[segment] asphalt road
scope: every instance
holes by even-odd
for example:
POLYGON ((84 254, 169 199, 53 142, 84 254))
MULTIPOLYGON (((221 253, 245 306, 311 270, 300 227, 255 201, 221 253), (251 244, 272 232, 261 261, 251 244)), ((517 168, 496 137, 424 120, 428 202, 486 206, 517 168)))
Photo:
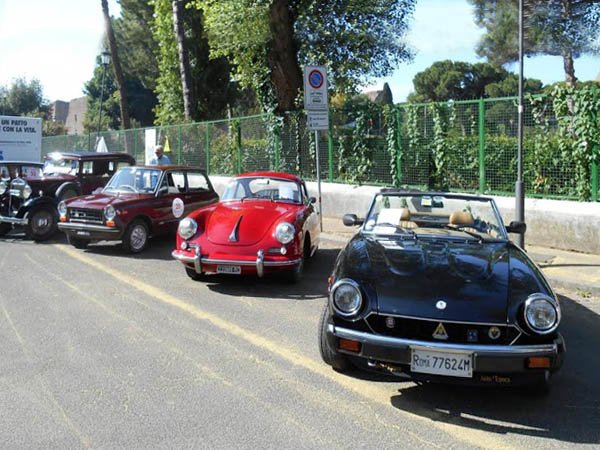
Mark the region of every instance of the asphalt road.
POLYGON ((325 299, 327 278, 340 244, 324 245, 308 267, 306 279, 294 286, 278 279, 218 278, 204 284, 188 279, 180 264, 171 259, 172 239, 155 240, 147 252, 138 257, 125 256, 116 245, 93 246, 83 252, 66 245, 61 238, 41 245, 24 240, 19 235, 0 239, 0 448, 66 449, 71 448, 139 449, 160 448, 260 449, 271 448, 490 448, 526 448, 531 449, 600 447, 600 359, 597 350, 600 339, 600 314, 564 295, 562 330, 568 345, 567 361, 549 397, 537 397, 524 390, 424 385, 358 372, 340 375, 321 362, 317 345, 317 324, 325 299))

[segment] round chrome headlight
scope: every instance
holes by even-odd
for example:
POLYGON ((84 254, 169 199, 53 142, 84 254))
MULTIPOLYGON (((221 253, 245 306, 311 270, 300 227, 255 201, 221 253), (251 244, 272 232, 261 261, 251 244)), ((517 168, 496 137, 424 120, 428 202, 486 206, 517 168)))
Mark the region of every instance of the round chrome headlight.
POLYGON ((8 186, 7 182, 4 181, 0 181, 0 195, 4 194, 6 191, 8 187, 8 186))
POLYGON ((67 212, 67 207, 65 201, 61 201, 58 205, 57 209, 60 216, 66 216, 67 212))
POLYGON ((275 232, 275 236, 278 241, 283 244, 287 244, 291 242, 294 238, 295 232, 294 226, 287 222, 282 222, 277 225, 275 232))
POLYGON ((115 208, 111 205, 109 205, 105 207, 104 212, 105 219, 111 221, 115 218, 116 214, 115 208))
POLYGON ((197 223, 194 219, 190 218, 183 218, 179 223, 178 230, 178 234, 185 240, 189 239, 195 235, 197 231, 198 227, 197 228, 197 223))
POLYGON ((352 316, 358 313, 361 308, 363 301, 361 292, 357 283, 350 279, 341 279, 334 284, 331 289, 331 297, 333 306, 336 312, 340 315, 346 317, 352 316))
POLYGON ((28 199, 31 196, 32 192, 32 188, 28 184, 24 184, 26 185, 23 188, 22 195, 24 199, 28 199))
POLYGON ((557 303, 549 297, 543 294, 533 294, 526 299, 524 310, 524 317, 527 324, 531 330, 538 334, 548 334, 552 332, 557 328, 560 321, 560 309, 557 303))

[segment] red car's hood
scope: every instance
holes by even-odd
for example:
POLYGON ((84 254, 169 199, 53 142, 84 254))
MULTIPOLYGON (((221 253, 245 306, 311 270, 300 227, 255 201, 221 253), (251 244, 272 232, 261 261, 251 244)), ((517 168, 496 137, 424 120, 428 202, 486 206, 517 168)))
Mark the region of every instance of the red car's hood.
POLYGON ((239 201, 220 203, 211 214, 207 221, 205 230, 206 236, 210 242, 223 245, 253 245, 260 241, 272 227, 279 218, 290 211, 290 205, 281 204, 263 200, 257 201, 239 201), (237 242, 229 239, 237 226, 237 242))
POLYGON ((99 193, 76 198, 67 202, 68 207, 73 208, 102 209, 109 205, 116 207, 120 206, 125 203, 152 196, 152 194, 128 193, 99 193))

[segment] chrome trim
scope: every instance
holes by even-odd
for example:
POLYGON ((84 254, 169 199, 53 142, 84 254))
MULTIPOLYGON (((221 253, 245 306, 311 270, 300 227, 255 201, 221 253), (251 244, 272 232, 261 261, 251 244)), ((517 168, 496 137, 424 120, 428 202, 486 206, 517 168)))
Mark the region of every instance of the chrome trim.
MULTIPOLYGON (((256 265, 256 261, 240 260, 220 260, 216 259, 202 258, 202 262, 206 264, 229 265, 252 266, 256 265)), ((301 259, 295 259, 297 260, 281 261, 263 261, 263 266, 267 267, 290 266, 295 265, 300 263, 301 259)))
POLYGON ((239 240, 239 227, 243 216, 240 216, 237 221, 228 238, 229 242, 238 242, 239 240))
POLYGON ((465 353, 471 353, 479 356, 487 354, 533 354, 537 355, 544 354, 556 354, 558 349, 556 344, 531 345, 523 346, 497 345, 474 345, 434 342, 422 341, 400 338, 396 338, 357 331, 328 324, 327 328, 327 332, 341 338, 354 340, 359 342, 398 348, 412 348, 445 350, 450 352, 465 353))
POLYGON ((15 225, 24 226, 28 225, 29 220, 27 219, 29 218, 18 218, 14 217, 0 216, 0 223, 7 223, 15 225))
POLYGON ((436 322, 453 323, 467 325, 497 326, 506 327, 511 327, 519 329, 516 325, 504 322, 502 323, 473 322, 463 321, 449 320, 437 318, 428 318, 416 316, 411 316, 380 312, 371 311, 363 318, 366 320, 372 315, 389 316, 409 319, 429 321, 432 322, 436 322))
POLYGON ((349 278, 342 278, 334 283, 330 290, 330 294, 329 295, 332 306, 336 313, 345 318, 350 318, 356 315, 361 309, 363 305, 364 301, 362 293, 359 284, 355 281, 349 278), (341 311, 337 306, 335 301, 334 296, 336 289, 342 284, 348 284, 356 289, 360 297, 360 302, 359 306, 352 311, 348 312, 341 311))
POLYGON ((525 323, 528 327, 530 331, 538 335, 546 335, 551 333, 555 331, 558 327, 560 323, 561 319, 561 310, 559 304, 556 302, 549 296, 545 294, 541 293, 535 293, 530 295, 529 295, 524 304, 523 313, 523 318, 525 323), (530 304, 538 300, 544 300, 548 302, 554 309, 556 313, 556 319, 555 323, 551 327, 546 330, 539 330, 535 328, 531 325, 527 319, 527 310, 530 304))
POLYGON ((257 253, 256 266, 257 273, 258 277, 263 277, 264 273, 264 251, 260 248, 257 253))
POLYGON ((100 225, 94 225, 82 223, 59 222, 58 225, 59 230, 64 231, 85 231, 115 233, 120 233, 121 230, 117 228, 100 225))

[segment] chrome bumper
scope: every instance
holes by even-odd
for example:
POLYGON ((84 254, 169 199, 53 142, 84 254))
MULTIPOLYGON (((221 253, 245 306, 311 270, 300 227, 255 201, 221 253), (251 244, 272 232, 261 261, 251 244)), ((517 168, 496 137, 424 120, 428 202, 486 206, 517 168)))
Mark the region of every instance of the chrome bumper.
POLYGON ((120 231, 118 228, 110 227, 102 225, 98 225, 79 223, 63 222, 59 222, 58 225, 59 230, 64 231, 81 231, 96 232, 115 233, 119 233, 120 231))
POLYGON ((301 259, 286 261, 264 261, 264 250, 258 250, 255 261, 243 260, 228 260, 204 258, 201 257, 201 253, 200 246, 196 244, 189 244, 190 248, 194 248, 194 256, 189 256, 185 254, 181 254, 179 250, 173 250, 172 255, 173 258, 185 264, 193 264, 197 274, 202 274, 202 264, 219 265, 252 266, 256 268, 258 277, 263 277, 264 273, 264 267, 279 267, 294 266, 300 263, 301 259))
POLYGON ((23 226, 27 226, 29 221, 27 217, 23 218, 10 217, 4 216, 0 216, 0 223, 7 223, 15 225, 23 226))
POLYGON ((339 327, 329 323, 327 327, 327 332, 330 336, 362 342, 360 353, 344 352, 375 361, 383 361, 388 363, 409 365, 411 360, 411 350, 414 349, 443 351, 451 353, 473 354, 474 370, 486 372, 490 371, 521 372, 526 371, 523 362, 526 358, 533 356, 543 356, 552 357, 554 368, 560 367, 562 363, 561 354, 565 351, 564 342, 560 335, 551 344, 529 345, 478 345, 423 341, 385 336, 339 327))

